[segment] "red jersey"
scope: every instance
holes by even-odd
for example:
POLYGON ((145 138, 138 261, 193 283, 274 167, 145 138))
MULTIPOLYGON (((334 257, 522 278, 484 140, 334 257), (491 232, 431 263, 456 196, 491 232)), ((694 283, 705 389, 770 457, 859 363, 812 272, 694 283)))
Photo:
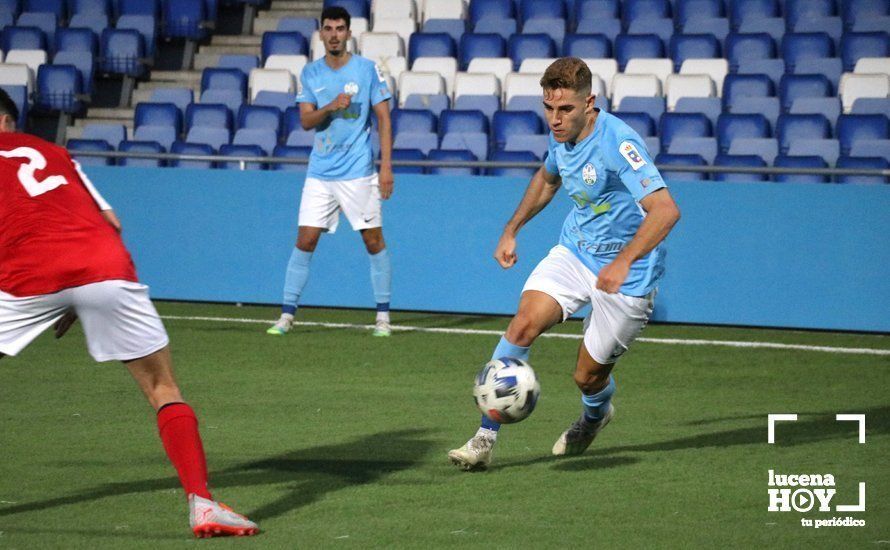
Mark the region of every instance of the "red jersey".
POLYGON ((107 205, 64 148, 30 135, 19 133, 0 133, 0 290, 17 297, 51 294, 63 289, 108 280, 138 281, 132 260, 119 235, 101 214, 100 205, 107 205))

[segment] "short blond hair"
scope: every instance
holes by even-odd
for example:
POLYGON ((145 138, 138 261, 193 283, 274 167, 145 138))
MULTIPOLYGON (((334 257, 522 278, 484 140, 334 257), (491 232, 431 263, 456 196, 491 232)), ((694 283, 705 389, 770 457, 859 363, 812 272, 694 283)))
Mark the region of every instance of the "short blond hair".
POLYGON ((564 57, 556 60, 548 67, 540 81, 542 88, 546 90, 563 89, 573 90, 586 97, 592 92, 592 73, 584 61, 576 57, 564 57))

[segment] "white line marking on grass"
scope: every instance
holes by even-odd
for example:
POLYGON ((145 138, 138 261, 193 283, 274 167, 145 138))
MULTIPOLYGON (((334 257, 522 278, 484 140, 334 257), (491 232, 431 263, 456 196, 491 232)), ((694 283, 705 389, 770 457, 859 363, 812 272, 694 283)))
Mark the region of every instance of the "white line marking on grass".
MULTIPOLYGON (((791 350, 809 351, 842 354, 859 354, 885 356, 890 356, 890 349, 856 348, 820 346, 753 341, 732 341, 697 339, 651 338, 641 337, 635 342, 669 345, 704 346, 717 346, 741 348, 791 350)), ((402 325, 392 325, 392 331, 470 335, 479 335, 502 336, 504 331, 496 330, 468 329, 433 327, 422 327, 402 325)), ((162 319, 173 320, 219 322, 254 324, 272 324, 275 320, 219 317, 163 315, 162 319)), ((346 323, 295 321, 294 326, 366 330, 373 330, 375 325, 367 325, 346 323)), ((540 337, 562 339, 579 340, 583 337, 579 334, 546 333, 540 337)))

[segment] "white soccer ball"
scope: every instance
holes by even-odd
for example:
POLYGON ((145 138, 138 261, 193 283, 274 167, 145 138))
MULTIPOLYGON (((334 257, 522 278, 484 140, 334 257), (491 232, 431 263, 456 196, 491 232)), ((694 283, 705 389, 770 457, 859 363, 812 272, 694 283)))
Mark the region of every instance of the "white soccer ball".
POLYGON ((499 423, 516 423, 528 417, 534 409, 540 394, 540 386, 536 374, 528 363, 519 359, 508 357, 503 357, 488 362, 476 377, 473 393, 477 407, 488 418, 499 423))

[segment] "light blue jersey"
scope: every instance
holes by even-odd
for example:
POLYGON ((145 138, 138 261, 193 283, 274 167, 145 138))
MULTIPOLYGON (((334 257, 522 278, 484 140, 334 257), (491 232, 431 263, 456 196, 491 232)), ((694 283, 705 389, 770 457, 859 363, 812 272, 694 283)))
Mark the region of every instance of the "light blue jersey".
MULTIPOLYGON (((639 135, 618 118, 600 110, 590 136, 575 145, 555 141, 551 133, 545 167, 549 173, 560 176, 564 187, 575 204, 564 223, 559 243, 568 248, 595 274, 612 261, 624 246, 632 240, 644 218, 644 212, 638 203, 649 194, 666 186, 639 135)), ((645 256, 633 263, 627 278, 621 288, 621 293, 632 296, 645 296, 654 289, 663 273, 665 251, 661 243, 645 256)))
POLYGON ((309 64, 303 70, 301 76, 301 89, 297 97, 297 103, 310 103, 320 108, 330 103, 341 93, 352 95, 350 108, 335 112, 323 123, 316 127, 315 139, 309 163, 307 177, 325 180, 349 180, 370 176, 375 172, 370 141, 370 115, 372 106, 391 98, 385 79, 372 61, 353 54, 348 62, 339 69, 332 69, 323 58, 309 64))

